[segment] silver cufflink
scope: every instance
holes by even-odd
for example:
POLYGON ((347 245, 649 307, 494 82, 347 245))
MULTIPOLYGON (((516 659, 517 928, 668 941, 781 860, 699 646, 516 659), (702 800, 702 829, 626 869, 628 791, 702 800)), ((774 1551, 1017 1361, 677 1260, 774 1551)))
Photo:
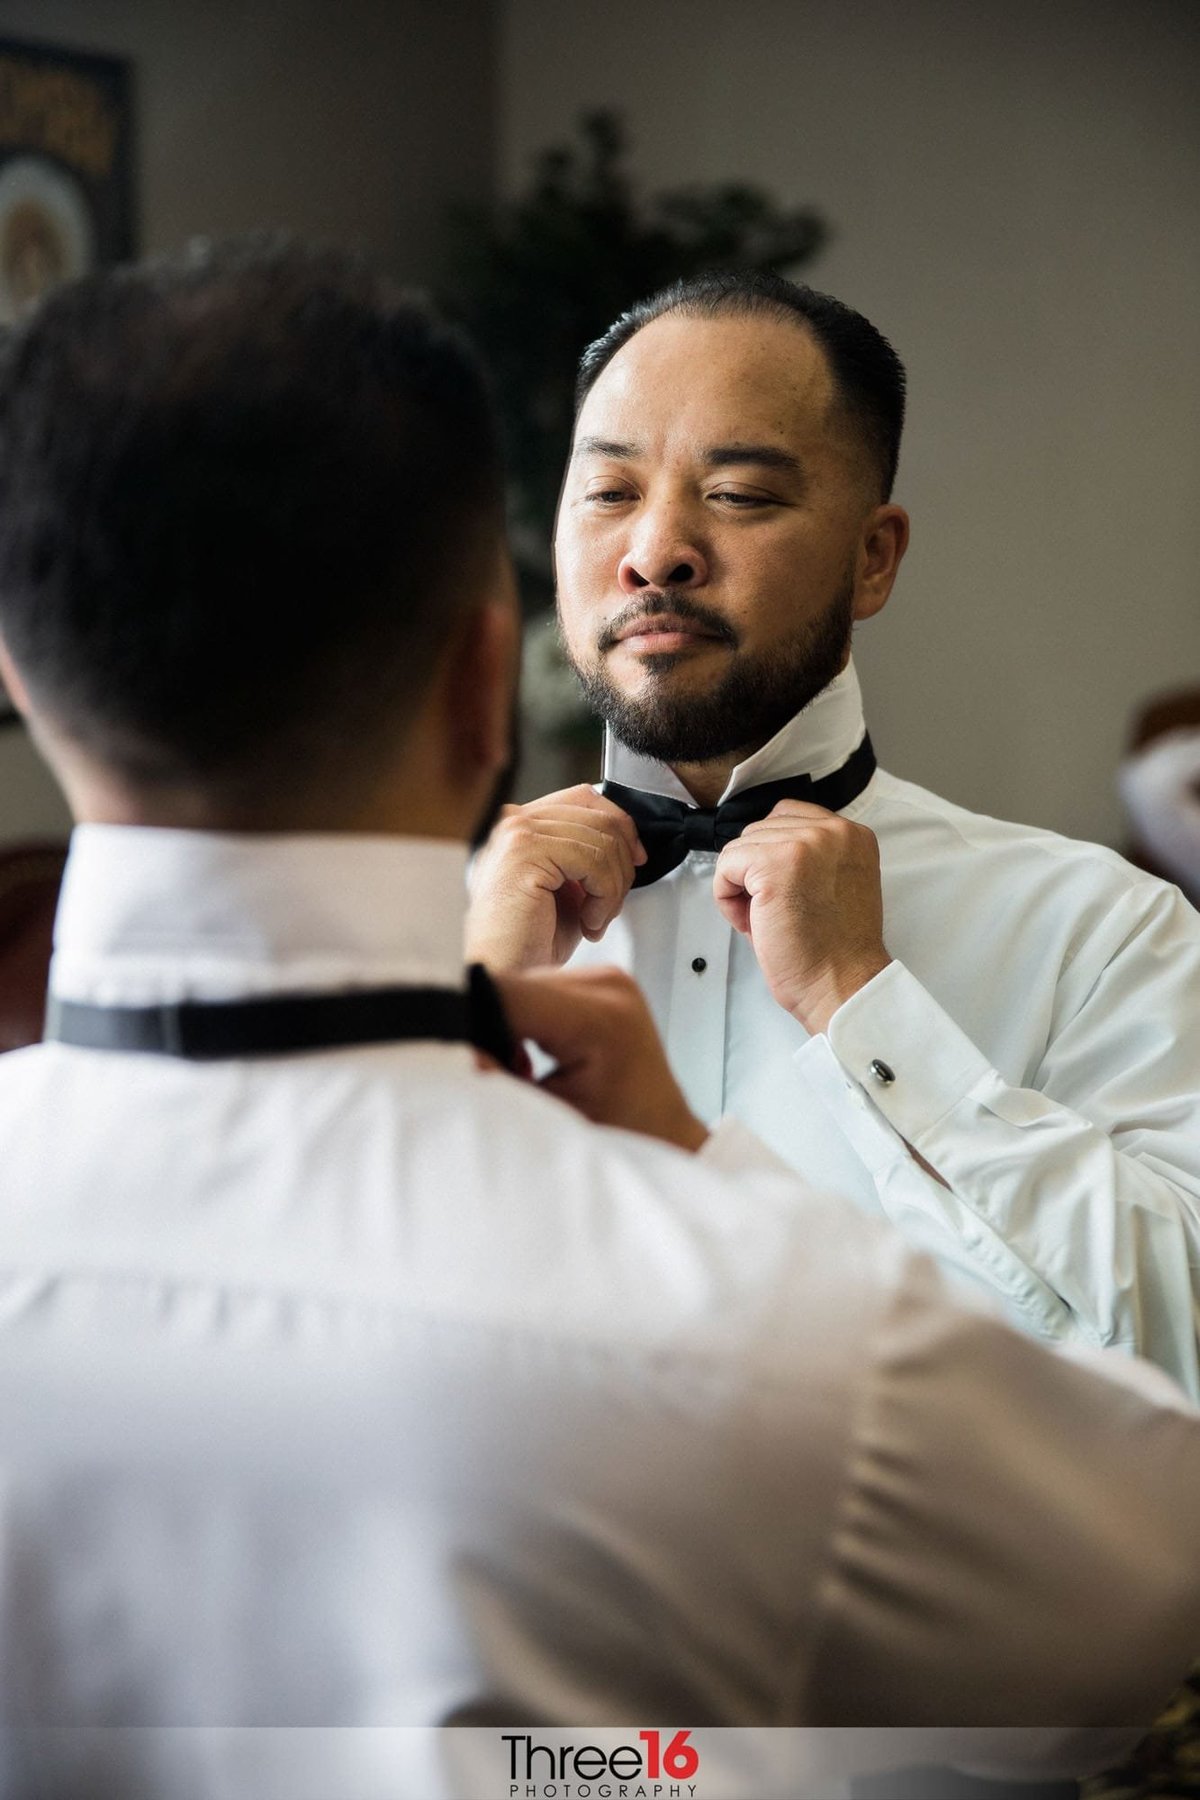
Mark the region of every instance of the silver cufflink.
POLYGON ((891 1085, 896 1079, 893 1069, 885 1062, 877 1058, 871 1061, 869 1065, 869 1071, 873 1078, 881 1085, 891 1085))

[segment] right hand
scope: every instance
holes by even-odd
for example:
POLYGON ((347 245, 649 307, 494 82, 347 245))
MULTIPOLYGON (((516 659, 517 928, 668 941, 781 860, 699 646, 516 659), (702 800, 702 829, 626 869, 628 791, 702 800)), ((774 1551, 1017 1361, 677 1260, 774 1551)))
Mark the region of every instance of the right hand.
POLYGON ((689 1151, 698 1150, 708 1137, 707 1128, 692 1114, 671 1069, 644 996, 632 978, 613 967, 570 970, 537 970, 499 975, 496 982, 512 1032, 520 1040, 533 1040, 557 1065, 538 1084, 595 1123, 640 1132, 689 1151))
POLYGON ((585 783, 524 805, 507 806, 472 866, 467 931, 467 957, 497 971, 563 965, 583 939, 599 941, 620 910, 645 854, 630 816, 585 783))

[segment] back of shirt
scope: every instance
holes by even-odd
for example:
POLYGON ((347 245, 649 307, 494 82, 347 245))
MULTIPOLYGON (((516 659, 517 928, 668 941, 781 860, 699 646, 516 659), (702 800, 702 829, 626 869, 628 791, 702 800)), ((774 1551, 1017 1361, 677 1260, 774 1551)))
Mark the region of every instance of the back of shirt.
POLYGON ((26 1705, 72 1721, 419 1724, 479 1716, 605 1718, 641 1711, 751 1723, 787 1712, 781 1664, 802 1654, 807 1618, 797 1603, 822 1565, 844 1482, 853 1409, 877 1316, 904 1279, 904 1255, 878 1233, 844 1233, 838 1210, 816 1199, 798 1216, 792 1184, 762 1176, 741 1195, 696 1160, 629 1136, 601 1133, 457 1047, 408 1047, 206 1067, 42 1046, 1 1063, 4 1466, 38 1476, 13 1541, 38 1544, 37 1591, 53 1590, 53 1637, 26 1705), (180 1499, 146 1521, 126 1501, 131 1469, 180 1499), (228 1464, 254 1506, 216 1508, 200 1495, 228 1464))
POLYGON ((0 1063, 0 1250, 1 1688, 8 1727, 505 1727, 515 1722, 720 1725, 1134 1725, 1148 1720, 1200 1641, 1200 1577, 1191 1523, 1200 1511, 1200 1434, 1163 1380, 1159 1401, 1055 1360, 988 1319, 960 1312, 889 1232, 762 1170, 731 1181, 697 1159, 585 1123, 457 1047, 401 1047, 206 1067, 43 1046, 0 1063))

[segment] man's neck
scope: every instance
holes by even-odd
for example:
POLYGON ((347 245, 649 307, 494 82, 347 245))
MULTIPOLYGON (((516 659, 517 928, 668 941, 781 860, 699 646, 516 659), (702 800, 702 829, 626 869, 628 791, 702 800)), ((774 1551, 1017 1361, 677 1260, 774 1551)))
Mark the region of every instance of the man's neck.
POLYGON ((258 835, 338 834, 466 841, 474 825, 471 805, 448 790, 398 774, 393 780, 372 783, 365 792, 350 790, 331 781, 327 788, 308 788, 289 794, 277 790, 265 798, 259 788, 243 793, 228 785, 217 791, 187 786, 131 786, 112 777, 107 771, 75 764, 66 768, 60 758, 57 769, 77 822, 258 835))
POLYGON ((752 742, 723 757, 700 763, 671 763, 667 765, 700 807, 711 808, 717 805, 728 784, 734 769, 759 749, 766 740, 752 742))

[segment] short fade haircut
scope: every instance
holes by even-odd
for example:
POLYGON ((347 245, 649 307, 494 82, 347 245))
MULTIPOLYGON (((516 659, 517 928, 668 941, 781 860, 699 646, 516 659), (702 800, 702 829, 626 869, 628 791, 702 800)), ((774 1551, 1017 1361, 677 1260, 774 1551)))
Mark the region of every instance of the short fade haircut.
POLYGON ((487 582, 502 539, 503 482, 492 402, 473 350, 418 297, 396 292, 350 255, 257 238, 86 279, 56 291, 7 343, 0 361, 0 630, 36 706, 69 741, 136 784, 186 784, 241 796, 312 785, 324 771, 364 769, 380 745, 403 732, 462 609, 487 582))
POLYGON ((906 379, 903 364, 885 337, 859 313, 834 298, 770 272, 717 271, 674 283, 633 306, 582 353, 576 388, 576 414, 595 381, 612 358, 644 326, 668 314, 702 318, 758 316, 806 327, 826 356, 842 409, 859 437, 878 480, 881 500, 889 500, 894 486, 905 407, 906 379))

